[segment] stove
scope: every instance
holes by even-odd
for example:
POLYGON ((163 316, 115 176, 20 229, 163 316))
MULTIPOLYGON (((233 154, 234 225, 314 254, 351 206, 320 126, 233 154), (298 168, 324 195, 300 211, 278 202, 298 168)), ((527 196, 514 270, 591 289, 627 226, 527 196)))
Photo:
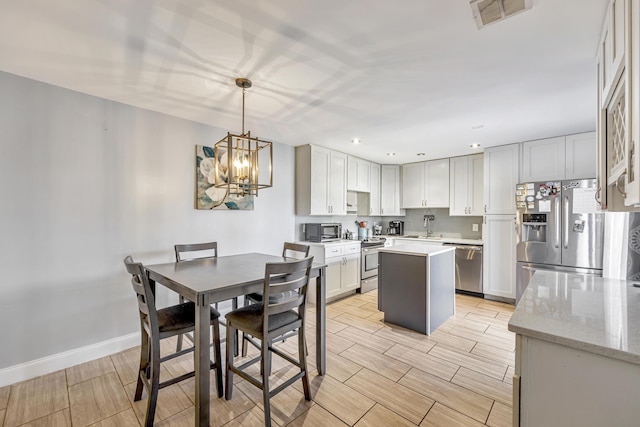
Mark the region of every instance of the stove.
POLYGON ((380 247, 384 247, 385 242, 387 238, 381 237, 372 237, 368 239, 366 239, 361 241, 361 247, 363 248, 380 247))
POLYGON ((386 238, 382 237, 373 237, 361 241, 361 283, 360 292, 363 293, 377 288, 378 282, 378 253, 379 249, 383 248, 385 244, 386 238))

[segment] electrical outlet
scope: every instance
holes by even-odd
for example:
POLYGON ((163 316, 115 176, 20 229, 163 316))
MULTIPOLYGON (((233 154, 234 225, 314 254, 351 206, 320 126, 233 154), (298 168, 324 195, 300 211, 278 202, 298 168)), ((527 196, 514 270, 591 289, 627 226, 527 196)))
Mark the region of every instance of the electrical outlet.
POLYGON ((476 232, 479 231, 479 225, 477 224, 472 224, 472 231, 476 232))

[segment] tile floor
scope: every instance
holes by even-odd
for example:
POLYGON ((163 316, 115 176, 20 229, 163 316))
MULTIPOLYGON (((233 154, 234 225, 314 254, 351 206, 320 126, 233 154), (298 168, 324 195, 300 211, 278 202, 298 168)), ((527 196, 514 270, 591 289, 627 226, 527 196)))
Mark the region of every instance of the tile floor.
MULTIPOLYGON (((507 323, 513 311, 513 306, 462 295, 456 297, 456 314, 429 337, 383 323, 381 312, 377 311, 377 295, 375 291, 363 295, 358 294, 328 305, 327 312, 328 375, 320 377, 314 369, 314 347, 310 344, 312 402, 305 401, 299 381, 272 399, 272 419, 274 425, 285 426, 483 426, 511 426, 511 380, 514 368, 514 335, 507 330, 507 323)), ((146 400, 133 402, 139 349, 135 348, 100 359, 0 389, 0 427, 31 426, 138 426, 144 419, 146 400)), ((211 402, 212 426, 263 426, 262 395, 258 389, 237 377, 232 401, 215 398, 211 402)), ((194 417, 194 383, 192 378, 160 391, 156 419, 157 426, 192 426, 194 417)), ((161 378, 179 375, 191 367, 191 355, 186 355, 163 364, 161 378)), ((287 363, 274 356, 273 385, 293 372, 287 363)), ((294 338, 279 345, 294 355, 297 345, 294 338)), ((313 312, 309 317, 308 342, 315 342, 313 312)), ((174 344, 166 341, 165 351, 174 344)))

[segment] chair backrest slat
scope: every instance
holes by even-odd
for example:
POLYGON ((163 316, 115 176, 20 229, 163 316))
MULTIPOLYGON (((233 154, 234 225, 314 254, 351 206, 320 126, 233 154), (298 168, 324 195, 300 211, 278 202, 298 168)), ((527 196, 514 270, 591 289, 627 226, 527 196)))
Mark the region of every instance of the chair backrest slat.
POLYGON ((300 244, 296 243, 286 242, 284 244, 282 256, 285 257, 297 258, 300 259, 308 257, 310 249, 309 245, 300 244))
POLYGON ((134 262, 131 256, 127 256, 124 260, 125 267, 128 273, 132 275, 131 282, 133 288, 136 293, 141 323, 151 333, 159 333, 159 327, 155 303, 155 298, 146 272, 142 264, 134 262))
POLYGON ((189 261, 187 260, 210 258, 216 258, 218 255, 217 242, 205 242, 207 243, 185 244, 176 244, 174 247, 176 262, 189 261))

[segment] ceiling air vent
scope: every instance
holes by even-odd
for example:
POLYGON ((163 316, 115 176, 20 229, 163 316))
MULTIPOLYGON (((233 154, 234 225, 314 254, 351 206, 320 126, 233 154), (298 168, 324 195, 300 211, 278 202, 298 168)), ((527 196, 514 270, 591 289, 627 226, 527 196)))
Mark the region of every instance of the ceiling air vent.
POLYGON ((531 8, 532 4, 532 0, 471 0, 470 4, 474 18, 479 29, 481 29, 485 26, 505 19, 516 14, 531 8))

